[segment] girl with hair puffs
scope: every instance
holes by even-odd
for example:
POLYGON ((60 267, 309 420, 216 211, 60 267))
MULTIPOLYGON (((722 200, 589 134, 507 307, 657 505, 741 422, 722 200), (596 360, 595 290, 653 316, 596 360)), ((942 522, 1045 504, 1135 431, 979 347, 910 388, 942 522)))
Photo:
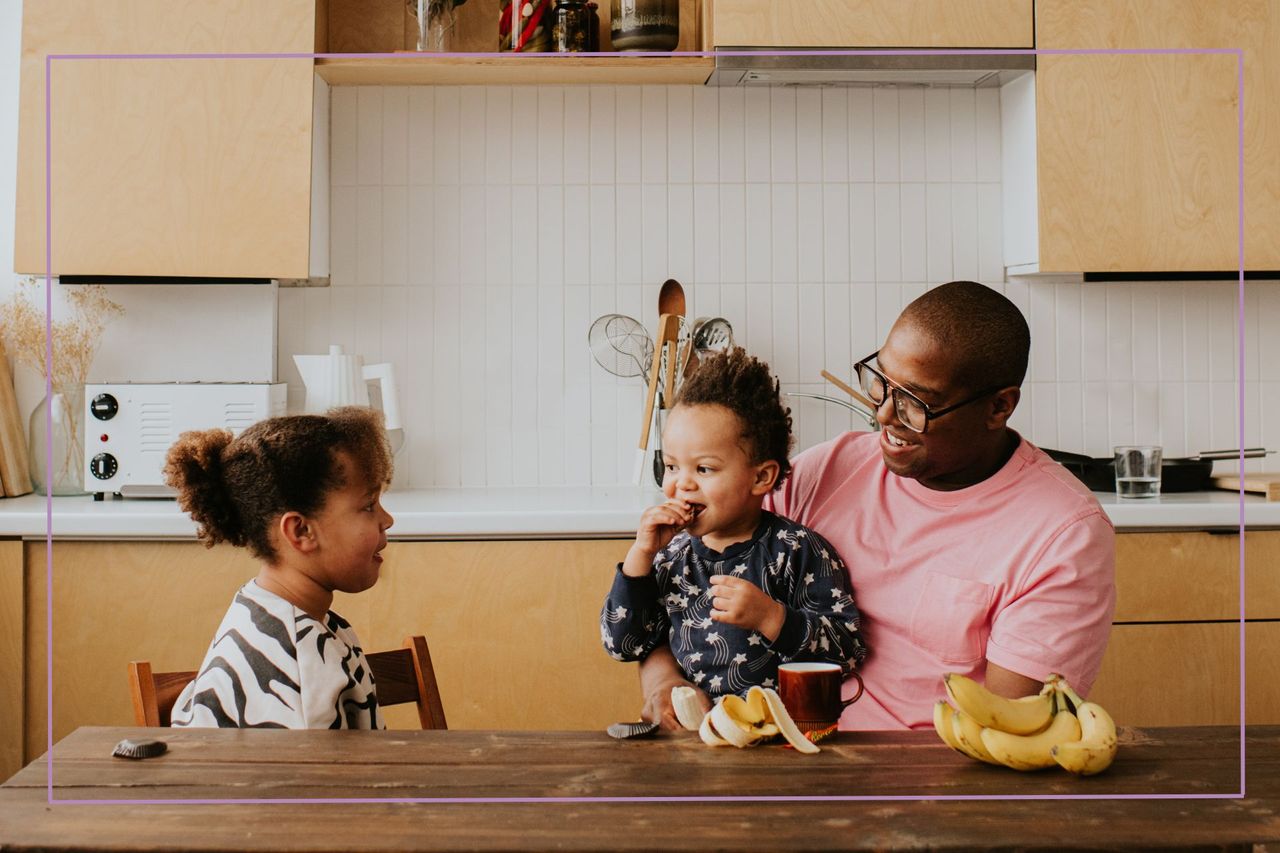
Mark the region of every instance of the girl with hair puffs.
POLYGON ((183 433, 167 454, 166 480, 178 493, 179 505, 198 523, 198 536, 209 547, 221 542, 245 548, 261 562, 257 576, 240 588, 216 633, 196 678, 180 693, 172 712, 172 726, 384 729, 372 675, 354 629, 330 608, 334 592, 358 593, 372 587, 378 579, 391 518, 379 501, 392 476, 391 456, 380 414, 366 407, 342 407, 320 415, 275 417, 258 422, 233 439, 231 432, 219 429, 183 433))

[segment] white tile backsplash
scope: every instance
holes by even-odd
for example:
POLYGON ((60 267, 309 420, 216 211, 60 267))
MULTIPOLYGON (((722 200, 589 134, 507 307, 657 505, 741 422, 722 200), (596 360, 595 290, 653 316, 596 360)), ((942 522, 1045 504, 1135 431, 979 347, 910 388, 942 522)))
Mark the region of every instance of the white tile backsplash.
MULTIPOLYGON (((1048 277, 1003 281, 1000 97, 996 90, 900 88, 565 87, 337 87, 331 90, 331 287, 279 291, 279 377, 291 383, 290 405, 301 406, 301 387, 290 356, 340 343, 368 359, 396 364, 407 434, 396 477, 397 487, 623 483, 632 477, 644 379, 612 377, 592 360, 585 340, 591 321, 605 312, 628 313, 653 330, 659 284, 672 276, 685 287, 689 316, 726 316, 741 343, 770 362, 787 390, 838 394, 818 374, 824 368, 850 379, 852 362, 877 348, 903 306, 930 286, 955 278, 976 278, 1004 291, 1026 314, 1034 337, 1031 364, 1014 425, 1042 445, 1103 456, 1118 443, 1159 441, 1170 456, 1236 446, 1239 434, 1236 284, 1227 282, 1090 282, 1048 277)), ((1247 283, 1244 433, 1248 445, 1280 441, 1280 284, 1247 283)), ((858 424, 844 409, 798 398, 791 400, 798 450, 858 424)))

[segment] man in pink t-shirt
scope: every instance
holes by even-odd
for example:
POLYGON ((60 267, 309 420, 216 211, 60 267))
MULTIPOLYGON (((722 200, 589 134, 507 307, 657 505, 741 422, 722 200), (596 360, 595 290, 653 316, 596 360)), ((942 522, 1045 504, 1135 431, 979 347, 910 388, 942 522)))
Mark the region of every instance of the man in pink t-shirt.
MULTIPOLYGON (((1006 425, 1019 399, 1029 353, 1029 332, 1020 311, 1000 293, 975 282, 952 282, 926 292, 904 310, 879 351, 856 365, 862 389, 878 407, 879 433, 847 433, 797 455, 789 481, 769 499, 769 509, 816 530, 833 544, 848 566, 869 654, 861 669, 866 695, 844 712, 841 729, 883 729, 931 726, 933 702, 944 696, 943 673, 962 672, 1007 697, 1034 694, 1051 671, 1061 673, 1084 696, 1100 669, 1114 610, 1114 529, 1093 495, 1070 474, 1006 425)), ((666 648, 651 653, 641 666, 646 718, 676 726, 669 699, 671 686, 686 683, 666 648)))

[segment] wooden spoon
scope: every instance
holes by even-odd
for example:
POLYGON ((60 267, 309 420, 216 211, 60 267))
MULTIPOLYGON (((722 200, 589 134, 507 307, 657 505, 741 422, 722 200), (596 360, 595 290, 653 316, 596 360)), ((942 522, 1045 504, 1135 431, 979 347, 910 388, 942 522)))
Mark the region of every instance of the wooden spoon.
POLYGON ((684 317, 686 310, 686 300, 682 286, 677 280, 667 279, 661 287, 658 299, 659 314, 670 314, 684 317))
POLYGON ((865 406, 872 412, 878 411, 878 407, 873 402, 840 379, 824 369, 820 374, 827 380, 865 406))
MULTIPOLYGON (((658 299, 659 315, 671 315, 675 317, 676 331, 665 351, 666 362, 666 372, 663 384, 664 393, 663 398, 664 405, 669 405, 674 396, 675 388, 676 362, 678 358, 678 339, 679 325, 686 312, 686 300, 682 286, 676 279, 667 279, 661 287, 658 299)), ((657 351, 663 352, 660 346, 657 351)))

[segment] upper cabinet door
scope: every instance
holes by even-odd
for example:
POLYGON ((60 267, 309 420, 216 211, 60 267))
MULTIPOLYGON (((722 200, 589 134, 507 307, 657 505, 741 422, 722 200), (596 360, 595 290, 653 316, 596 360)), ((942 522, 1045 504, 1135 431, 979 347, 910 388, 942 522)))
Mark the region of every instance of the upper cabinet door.
POLYGON ((1033 0, 714 0, 712 7, 712 37, 717 47, 890 47, 1033 48, 1033 0))
MULTIPOLYGON (((1037 62, 1036 111, 1039 212, 1040 271, 1217 271, 1238 269, 1238 89, 1236 55, 1041 55, 1037 62)), ((1280 268, 1280 0, 1036 0, 1037 46, 1042 49, 1121 48, 1242 48, 1244 52, 1244 180, 1245 266, 1258 271, 1280 268)))
MULTIPOLYGON (((52 271, 56 274, 139 276, 304 277, 308 275, 314 62, 309 59, 54 59, 51 65, 50 127, 52 271)), ((38 273, 46 271, 46 186, 45 79, 46 54, 146 54, 311 53, 315 44, 316 0, 103 0, 82 4, 29 0, 24 4, 15 257, 16 271, 38 273)))

